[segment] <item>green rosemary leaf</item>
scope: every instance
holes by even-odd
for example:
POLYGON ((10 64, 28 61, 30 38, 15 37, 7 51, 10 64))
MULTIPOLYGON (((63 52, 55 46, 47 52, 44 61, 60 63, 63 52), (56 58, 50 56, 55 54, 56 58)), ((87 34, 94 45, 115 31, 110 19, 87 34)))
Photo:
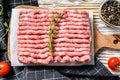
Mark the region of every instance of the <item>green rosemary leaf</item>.
POLYGON ((0 9, 1 7, 0 14, 1 15, 3 15, 3 7, 1 3, 0 5, 0 9))
POLYGON ((10 29, 6 29, 6 32, 10 31, 8 30, 10 29))
POLYGON ((51 22, 56 22, 54 15, 53 17, 52 15, 51 22))
POLYGON ((4 27, 8 28, 8 26, 7 22, 5 22, 3 23, 4 27))
POLYGON ((49 46, 49 48, 51 55, 53 52, 53 46, 51 41, 48 42, 49 46))
POLYGON ((53 34, 54 30, 54 29, 52 29, 51 31, 53 34))
POLYGON ((62 19, 63 18, 63 14, 59 13, 57 13, 58 18, 62 19))
POLYGON ((0 15, 3 15, 3 11, 0 11, 0 15))

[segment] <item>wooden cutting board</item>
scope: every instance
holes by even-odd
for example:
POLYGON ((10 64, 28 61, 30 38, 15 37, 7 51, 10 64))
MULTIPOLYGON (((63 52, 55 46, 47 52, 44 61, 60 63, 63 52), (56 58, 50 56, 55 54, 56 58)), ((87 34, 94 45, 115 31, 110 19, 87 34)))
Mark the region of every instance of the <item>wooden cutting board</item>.
MULTIPOLYGON (((94 22, 93 20, 94 24, 94 47, 95 53, 99 50, 105 47, 108 48, 110 48, 120 50, 120 43, 119 42, 116 44, 114 44, 114 41, 117 39, 112 35, 105 35, 100 33, 96 26, 96 22, 97 23, 99 22, 97 21, 99 18, 99 14, 98 13, 100 4, 96 3, 81 3, 81 4, 77 6, 70 5, 66 6, 68 5, 58 5, 60 6, 55 8, 58 9, 77 9, 86 10, 90 10, 94 12, 93 17, 94 22)), ((43 9, 43 8, 31 6, 21 5, 16 7, 17 8, 21 9, 19 8, 32 9, 43 9)), ((8 35, 8 56, 10 60, 10 35, 8 35)))

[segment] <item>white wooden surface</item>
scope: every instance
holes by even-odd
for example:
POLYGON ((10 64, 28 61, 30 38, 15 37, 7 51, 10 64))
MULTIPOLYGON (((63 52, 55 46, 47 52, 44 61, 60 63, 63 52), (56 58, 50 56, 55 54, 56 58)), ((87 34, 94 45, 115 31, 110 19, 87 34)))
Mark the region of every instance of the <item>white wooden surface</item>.
POLYGON ((120 59, 120 51, 118 51, 110 49, 102 49, 102 53, 101 51, 99 55, 98 54, 98 59, 109 69, 113 74, 118 75, 120 76, 120 70, 119 72, 115 71, 113 71, 108 68, 107 62, 109 58, 114 56, 115 57, 119 57, 120 59))

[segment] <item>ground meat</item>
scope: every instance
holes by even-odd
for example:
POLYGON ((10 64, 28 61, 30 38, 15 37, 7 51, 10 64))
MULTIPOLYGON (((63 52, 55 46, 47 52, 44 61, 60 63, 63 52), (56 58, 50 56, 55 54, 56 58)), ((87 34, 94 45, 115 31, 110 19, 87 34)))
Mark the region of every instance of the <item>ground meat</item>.
POLYGON ((48 64, 52 62, 54 63, 58 62, 62 63, 73 62, 78 62, 83 63, 92 61, 91 60, 90 46, 91 40, 90 31, 89 12, 85 11, 77 10, 24 10, 20 12, 19 17, 18 31, 17 35, 18 41, 18 51, 17 56, 18 54, 18 59, 21 63, 30 64, 28 63, 43 64, 48 64), (53 46, 54 46, 53 51, 52 57, 48 47, 48 40, 49 42, 48 32, 51 26, 50 25, 50 18, 57 13, 59 13, 63 14, 63 18, 61 19, 57 17, 59 16, 55 16, 56 20, 58 23, 56 26, 57 35, 52 39, 54 39, 53 46))

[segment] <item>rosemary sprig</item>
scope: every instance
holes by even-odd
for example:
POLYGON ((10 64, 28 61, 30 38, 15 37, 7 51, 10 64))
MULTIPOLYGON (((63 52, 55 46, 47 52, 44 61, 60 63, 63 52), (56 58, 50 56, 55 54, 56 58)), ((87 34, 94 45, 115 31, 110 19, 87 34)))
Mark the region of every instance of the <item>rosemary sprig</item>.
POLYGON ((5 28, 6 31, 5 32, 0 38, 0 43, 3 39, 7 34, 9 30, 9 28, 7 22, 4 22, 3 24, 5 28))
MULTIPOLYGON (((51 57, 53 53, 53 47, 54 49, 53 43, 54 39, 53 41, 53 37, 57 35, 56 26, 57 22, 54 16, 52 16, 50 20, 50 26, 51 26, 48 32, 49 39, 48 44, 49 50, 51 54, 50 53, 51 57)), ((58 18, 62 19, 63 18, 63 14, 57 13, 58 18)))
MULTIPOLYGON (((9 30, 9 28, 7 22, 4 22, 3 25, 5 29, 5 33, 0 37, 0 43, 2 41, 7 34, 9 30)), ((0 16, 3 16, 4 12, 3 14, 3 7, 1 3, 0 6, 0 16)))
POLYGON ((53 52, 53 44, 52 46, 53 42, 53 38, 55 34, 56 36, 56 31, 55 27, 56 25, 56 21, 53 15, 50 21, 51 26, 49 32, 48 33, 49 39, 48 43, 49 45, 49 49, 52 56, 53 52))
POLYGON ((50 29, 48 33, 49 37, 49 42, 48 40, 49 48, 51 54, 52 56, 53 51, 53 47, 52 42, 53 44, 53 40, 52 36, 53 38, 52 29, 50 29))
MULTIPOLYGON (((0 43, 2 41, 7 34, 9 30, 7 22, 4 22, 3 25, 4 26, 6 31, 5 32, 0 38, 0 43)), ((1 3, 0 6, 0 16, 3 16, 3 7, 1 3)))

